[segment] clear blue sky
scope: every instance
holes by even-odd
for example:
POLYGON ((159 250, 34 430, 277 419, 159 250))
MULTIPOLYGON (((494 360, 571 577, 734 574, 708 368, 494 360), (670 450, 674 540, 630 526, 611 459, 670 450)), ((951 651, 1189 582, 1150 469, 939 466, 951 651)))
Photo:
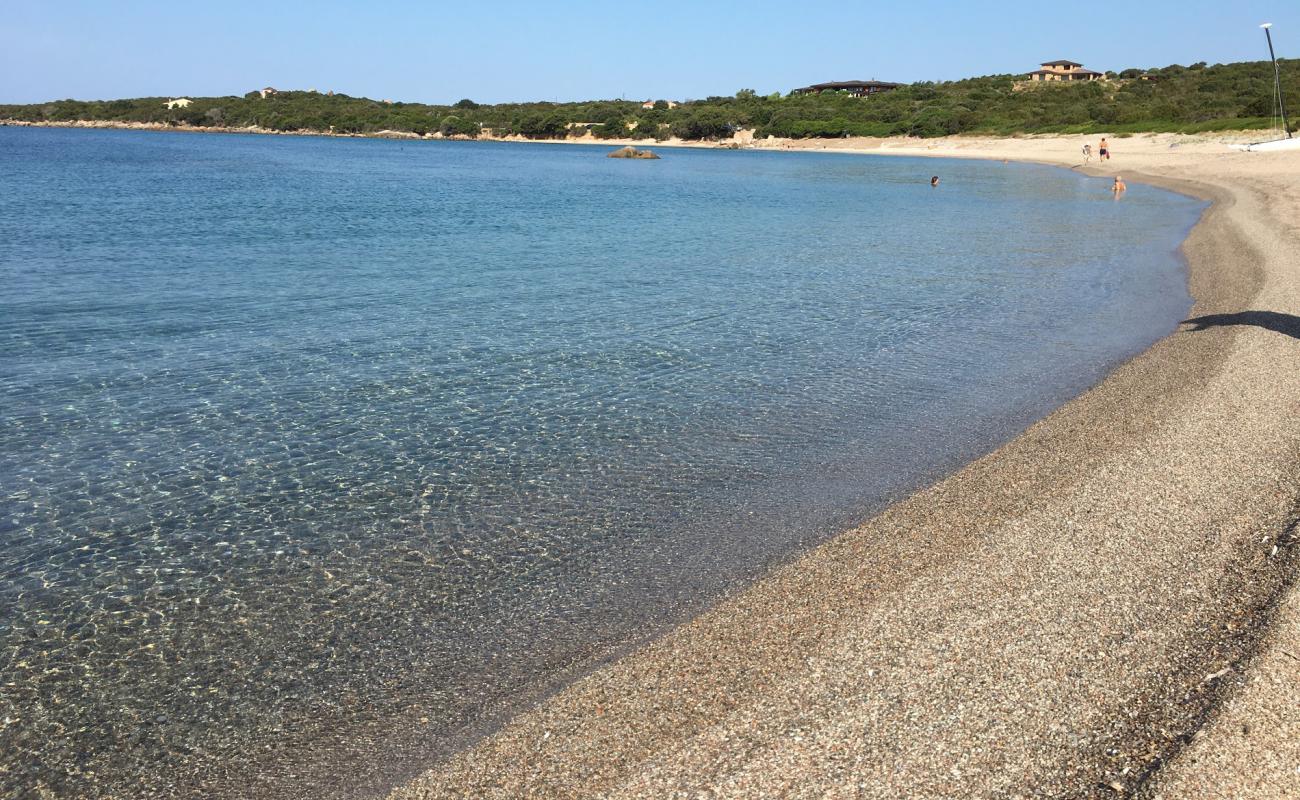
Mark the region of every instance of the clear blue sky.
POLYGON ((1267 53, 1258 22, 1273 21, 1280 57, 1300 57, 1300 0, 1087 0, 1078 3, 782 0, 627 3, 582 0, 466 2, 349 2, 296 0, 252 2, 135 2, 131 0, 0 0, 0 102, 34 102, 55 99, 240 94, 261 86, 329 90, 376 98, 444 103, 467 97, 482 102, 611 98, 697 98, 749 88, 765 93, 828 80, 875 79, 907 82, 1029 70, 1045 59, 1068 58, 1098 70, 1262 59, 1267 53))

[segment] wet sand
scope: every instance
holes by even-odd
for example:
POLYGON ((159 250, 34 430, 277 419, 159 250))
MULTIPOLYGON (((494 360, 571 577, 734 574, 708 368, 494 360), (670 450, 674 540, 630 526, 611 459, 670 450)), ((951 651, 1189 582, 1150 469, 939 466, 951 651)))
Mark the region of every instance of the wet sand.
MULTIPOLYGON (((1300 197, 1300 153, 1238 154, 1210 137, 1112 137, 1115 159, 1091 169, 1192 193, 1215 201, 1186 243, 1196 323, 1189 323, 997 451, 802 557, 687 624, 575 683, 392 794, 394 800, 442 797, 810 797, 1217 796, 1286 797, 1300 792, 1295 739, 1300 668, 1295 580, 1300 555, 1293 528, 1300 485, 1300 197)), ((904 154, 1014 159, 1077 166, 1084 136, 1019 139, 848 142, 845 149, 904 154)))

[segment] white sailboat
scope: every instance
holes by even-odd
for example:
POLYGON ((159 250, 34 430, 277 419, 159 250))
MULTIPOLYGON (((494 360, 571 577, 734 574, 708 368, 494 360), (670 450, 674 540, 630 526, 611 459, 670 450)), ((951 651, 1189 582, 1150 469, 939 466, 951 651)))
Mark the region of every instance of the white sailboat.
POLYGON ((1300 139, 1292 137, 1287 121, 1286 112, 1280 79, 1280 74, 1271 40, 1271 31, 1272 23, 1265 23, 1260 26, 1265 32, 1275 76, 1275 91, 1276 108, 1280 113, 1284 138, 1269 141, 1237 146, 1237 149, 1253 152, 1266 151, 1300 150, 1300 139))

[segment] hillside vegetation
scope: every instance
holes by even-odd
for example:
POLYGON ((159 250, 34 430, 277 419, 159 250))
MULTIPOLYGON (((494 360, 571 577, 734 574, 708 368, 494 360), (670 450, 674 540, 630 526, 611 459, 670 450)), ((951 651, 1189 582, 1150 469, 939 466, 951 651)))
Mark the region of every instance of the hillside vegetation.
MULTIPOLYGON (((36 122, 108 121, 237 128, 256 126, 272 130, 359 133, 390 131, 475 137, 488 128, 493 134, 552 139, 591 131, 596 137, 711 139, 728 137, 737 129, 754 128, 758 137, 937 136, 963 133, 1132 132, 1192 132, 1269 127, 1274 122, 1273 73, 1268 61, 1213 65, 1200 64, 1109 73, 1105 82, 1016 86, 1025 76, 995 75, 950 82, 911 84, 895 91, 861 99, 838 93, 762 96, 745 89, 731 96, 684 102, 672 109, 663 100, 647 111, 637 102, 616 100, 568 103, 521 103, 481 105, 465 99, 451 106, 388 102, 305 91, 288 91, 262 98, 256 91, 243 96, 195 98, 188 108, 166 109, 162 97, 104 101, 63 100, 31 105, 0 105, 0 118, 36 122), (1138 80, 1145 73, 1156 80, 1138 80)), ((1300 60, 1281 61, 1284 91, 1300 115, 1300 60)))

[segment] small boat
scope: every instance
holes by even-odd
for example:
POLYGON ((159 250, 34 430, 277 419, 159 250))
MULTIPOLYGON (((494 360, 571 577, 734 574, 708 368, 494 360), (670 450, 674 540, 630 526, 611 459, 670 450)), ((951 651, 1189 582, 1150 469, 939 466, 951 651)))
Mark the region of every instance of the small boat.
POLYGON ((1292 150, 1300 150, 1300 139, 1292 138, 1286 138, 1284 139, 1272 140, 1264 142, 1235 146, 1239 149, 1251 152, 1292 150))
POLYGON ((1280 74, 1271 40, 1271 31, 1272 23, 1264 23, 1260 27, 1265 30, 1266 38, 1274 71, 1275 81, 1274 97, 1277 102, 1277 109, 1280 113, 1284 138, 1245 145, 1237 145, 1236 149, 1253 152, 1268 151, 1300 150, 1300 140, 1292 137, 1287 121, 1285 105, 1280 80, 1280 74))

